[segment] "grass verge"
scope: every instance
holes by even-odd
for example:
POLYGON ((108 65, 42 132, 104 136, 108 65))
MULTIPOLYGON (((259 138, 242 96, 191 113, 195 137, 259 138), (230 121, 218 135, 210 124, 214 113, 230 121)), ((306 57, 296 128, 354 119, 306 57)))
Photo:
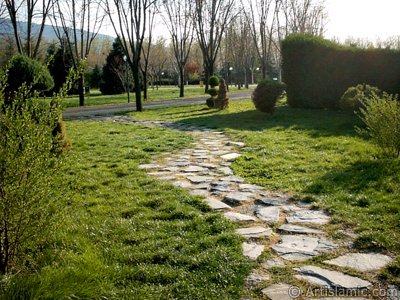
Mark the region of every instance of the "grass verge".
POLYGON ((362 126, 357 117, 350 113, 318 110, 308 110, 291 108, 281 103, 273 116, 257 112, 250 100, 231 102, 229 109, 222 111, 210 110, 201 105, 160 109, 133 114, 135 119, 157 119, 182 122, 225 130, 247 145, 242 155, 233 165, 235 173, 254 183, 259 184, 269 189, 290 192, 297 198, 312 201, 318 206, 327 210, 333 217, 330 229, 332 235, 340 236, 339 231, 354 229, 358 235, 355 244, 356 248, 368 251, 390 252, 398 258, 382 275, 400 284, 400 159, 383 159, 376 147, 368 141, 357 135, 354 129, 355 125, 362 126))
POLYGON ((187 146, 192 141, 189 136, 175 131, 124 124, 93 122, 69 122, 66 127, 73 142, 73 150, 69 158, 69 166, 65 169, 64 184, 70 192, 66 196, 68 202, 58 229, 49 239, 48 244, 44 245, 35 272, 3 278, 3 291, 0 295, 0 299, 238 299, 249 267, 247 260, 242 257, 239 238, 233 233, 234 227, 219 215, 212 213, 202 201, 179 189, 151 178, 138 168, 139 163, 148 161, 151 155, 187 146))

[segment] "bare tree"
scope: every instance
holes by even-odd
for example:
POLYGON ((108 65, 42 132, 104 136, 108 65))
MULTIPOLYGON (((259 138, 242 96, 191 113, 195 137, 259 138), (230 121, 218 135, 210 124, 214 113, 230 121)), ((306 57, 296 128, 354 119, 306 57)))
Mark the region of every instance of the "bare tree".
MULTIPOLYGON (((74 68, 78 69, 80 65, 89 55, 92 44, 96 37, 103 23, 105 16, 98 2, 94 0, 54 0, 55 2, 51 20, 55 31, 60 43, 64 45, 64 48, 69 50, 72 55, 74 68)), ((80 74, 78 81, 79 102, 80 106, 84 106, 85 101, 84 80, 84 75, 80 74)))
POLYGON ((142 46, 142 49, 143 61, 140 65, 143 79, 143 96, 144 100, 147 100, 148 80, 148 73, 149 63, 151 52, 153 33, 155 18, 157 10, 155 8, 157 7, 150 7, 149 9, 148 20, 148 36, 142 46))
POLYGON ((4 10, 4 5, 7 10, 13 29, 13 33, 15 40, 18 53, 26 55, 33 58, 37 57, 41 42, 45 23, 53 5, 53 0, 4 0, 0 7, 0 13, 3 8, 4 10), (33 29, 34 22, 39 24, 39 31, 34 33, 33 29), (21 25, 18 21, 25 21, 26 27, 22 30, 21 25))
POLYGON ((174 54, 178 70, 179 76, 180 97, 184 97, 185 70, 185 66, 188 60, 194 37, 193 18, 192 19, 193 9, 192 0, 163 0, 164 13, 162 16, 165 24, 170 32, 174 54))
POLYGON ((250 25, 251 30, 251 34, 261 65, 262 77, 266 79, 268 65, 271 59, 271 55, 274 44, 274 36, 278 23, 279 11, 281 7, 280 0, 259 0, 255 1, 250 1, 248 7, 243 0, 242 3, 245 9, 247 19, 250 25))
POLYGON ((206 85, 205 90, 208 91, 208 78, 214 74, 215 64, 220 48, 222 39, 227 28, 235 16, 235 0, 195 0, 195 10, 194 14, 196 31, 203 57, 203 61, 205 73, 206 85))
POLYGON ((150 10, 156 0, 130 0, 126 1, 120 0, 104 0, 105 9, 110 18, 111 23, 117 36, 121 40, 123 49, 126 54, 128 63, 131 69, 134 81, 134 86, 136 101, 136 111, 142 111, 142 106, 140 84, 140 63, 142 56, 143 43, 145 38, 150 10))
POLYGON ((314 35, 323 35, 325 29, 326 21, 327 16, 325 11, 324 0, 319 1, 309 0, 279 0, 282 6, 281 11, 284 16, 285 22, 285 34, 292 33, 306 33, 314 35))
POLYGON ((164 38, 160 37, 155 42, 152 46, 150 50, 149 71, 150 81, 151 79, 151 85, 154 91, 154 84, 156 81, 156 86, 158 90, 158 83, 160 80, 160 75, 163 71, 165 67, 168 60, 168 49, 166 45, 166 42, 164 38))

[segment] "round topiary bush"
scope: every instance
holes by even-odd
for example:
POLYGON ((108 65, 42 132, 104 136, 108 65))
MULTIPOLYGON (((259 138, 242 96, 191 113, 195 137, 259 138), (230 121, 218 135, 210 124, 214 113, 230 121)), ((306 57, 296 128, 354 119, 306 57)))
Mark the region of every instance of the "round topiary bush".
POLYGON ((211 87, 215 87, 219 85, 219 78, 216 76, 211 76, 208 81, 208 82, 211 87))
POLYGON ((31 91, 35 91, 42 92, 49 90, 54 86, 54 81, 47 68, 47 67, 38 61, 23 55, 16 55, 10 60, 9 65, 8 71, 7 86, 5 90, 7 97, 12 97, 12 93, 18 90, 22 85, 24 83, 29 87, 31 91))
POLYGON ((213 108, 214 106, 214 97, 211 97, 207 99, 206 102, 206 103, 209 108, 213 108))
POLYGON ((268 80, 264 80, 259 83, 254 91, 252 95, 252 100, 257 110, 261 111, 266 113, 273 114, 277 100, 281 97, 286 87, 286 85, 282 83, 275 81, 268 80))
POLYGON ((218 95, 218 90, 215 88, 209 88, 207 92, 207 93, 213 97, 218 95))
POLYGON ((371 86, 366 84, 360 84, 356 86, 350 87, 346 91, 342 96, 339 102, 340 109, 346 111, 358 111, 364 106, 363 102, 373 98, 382 94, 382 92, 376 87, 371 86))

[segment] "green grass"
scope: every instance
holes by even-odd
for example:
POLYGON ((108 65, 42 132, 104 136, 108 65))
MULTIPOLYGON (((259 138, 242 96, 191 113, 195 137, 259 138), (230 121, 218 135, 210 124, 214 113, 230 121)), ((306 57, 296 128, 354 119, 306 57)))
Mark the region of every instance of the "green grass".
MULTIPOLYGON (((92 90, 90 94, 85 97, 85 106, 101 105, 112 104, 118 104, 127 103, 128 99, 127 94, 111 95, 102 95, 99 90, 92 90)), ((147 101, 170 100, 179 98, 179 87, 161 86, 158 90, 150 88, 148 90, 148 97, 147 101)), ((185 86, 185 95, 184 99, 206 96, 209 95, 204 93, 204 89, 199 86, 185 86)), ((62 101, 62 105, 66 108, 79 106, 79 100, 78 96, 69 96, 62 101)), ((234 86, 229 86, 230 93, 236 93, 238 92, 249 91, 245 89, 238 90, 238 88, 234 86)), ((135 95, 132 91, 130 94, 130 100, 133 104, 135 101, 135 95)), ((253 87, 248 90, 252 91, 253 87)), ((142 96, 143 98, 143 91, 142 96)))
POLYGON ((5 280, 7 288, 0 299, 238 299, 246 276, 249 271, 249 264, 241 253, 240 239, 234 234, 234 226, 219 215, 211 212, 203 202, 180 189, 151 178, 138 168, 138 163, 147 162, 152 155, 186 146, 191 142, 190 136, 175 131, 155 128, 145 128, 129 124, 85 122, 69 122, 67 126, 69 135, 73 142, 73 150, 69 155, 63 178, 65 189, 70 191, 66 196, 66 207, 57 229, 43 248, 37 260, 36 272, 19 274, 5 280))
POLYGON ((354 129, 355 125, 362 126, 357 117, 350 113, 319 110, 292 109, 281 103, 273 116, 257 112, 251 102, 247 100, 232 102, 227 110, 219 112, 207 109, 202 105, 153 110, 142 113, 133 113, 135 119, 158 119, 183 122, 195 125, 206 126, 226 131, 239 141, 245 142, 247 146, 243 151, 243 155, 233 164, 235 173, 254 183, 259 184, 269 189, 293 193, 295 198, 313 201, 315 205, 325 209, 333 216, 332 223, 329 227, 332 235, 339 229, 354 229, 358 235, 354 245, 359 249, 389 252, 398 257, 398 261, 392 265, 384 275, 399 282, 400 262, 400 159, 386 159, 380 155, 377 148, 368 141, 359 136, 354 129))

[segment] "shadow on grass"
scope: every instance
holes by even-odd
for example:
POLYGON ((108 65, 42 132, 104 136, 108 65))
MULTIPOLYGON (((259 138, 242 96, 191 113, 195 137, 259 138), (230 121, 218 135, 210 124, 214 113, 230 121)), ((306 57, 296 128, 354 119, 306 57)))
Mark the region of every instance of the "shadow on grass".
POLYGON ((301 109, 291 108, 287 106, 279 106, 276 110, 273 116, 254 110, 248 110, 236 112, 208 110, 204 113, 204 109, 192 110, 185 113, 180 112, 163 114, 169 118, 180 117, 182 121, 195 125, 205 126, 213 128, 255 131, 261 131, 267 129, 276 128, 289 129, 303 131, 309 131, 309 135, 317 137, 324 136, 356 136, 354 125, 361 126, 359 119, 354 114, 345 112, 330 111, 311 109, 301 109))
POLYGON ((377 159, 375 160, 363 160, 355 162, 346 168, 332 170, 321 177, 314 181, 314 183, 306 188, 303 192, 308 193, 316 194, 333 192, 335 190, 341 191, 350 194, 365 193, 371 189, 385 193, 399 192, 397 187, 400 183, 398 176, 400 173, 400 160, 382 159, 377 159))

